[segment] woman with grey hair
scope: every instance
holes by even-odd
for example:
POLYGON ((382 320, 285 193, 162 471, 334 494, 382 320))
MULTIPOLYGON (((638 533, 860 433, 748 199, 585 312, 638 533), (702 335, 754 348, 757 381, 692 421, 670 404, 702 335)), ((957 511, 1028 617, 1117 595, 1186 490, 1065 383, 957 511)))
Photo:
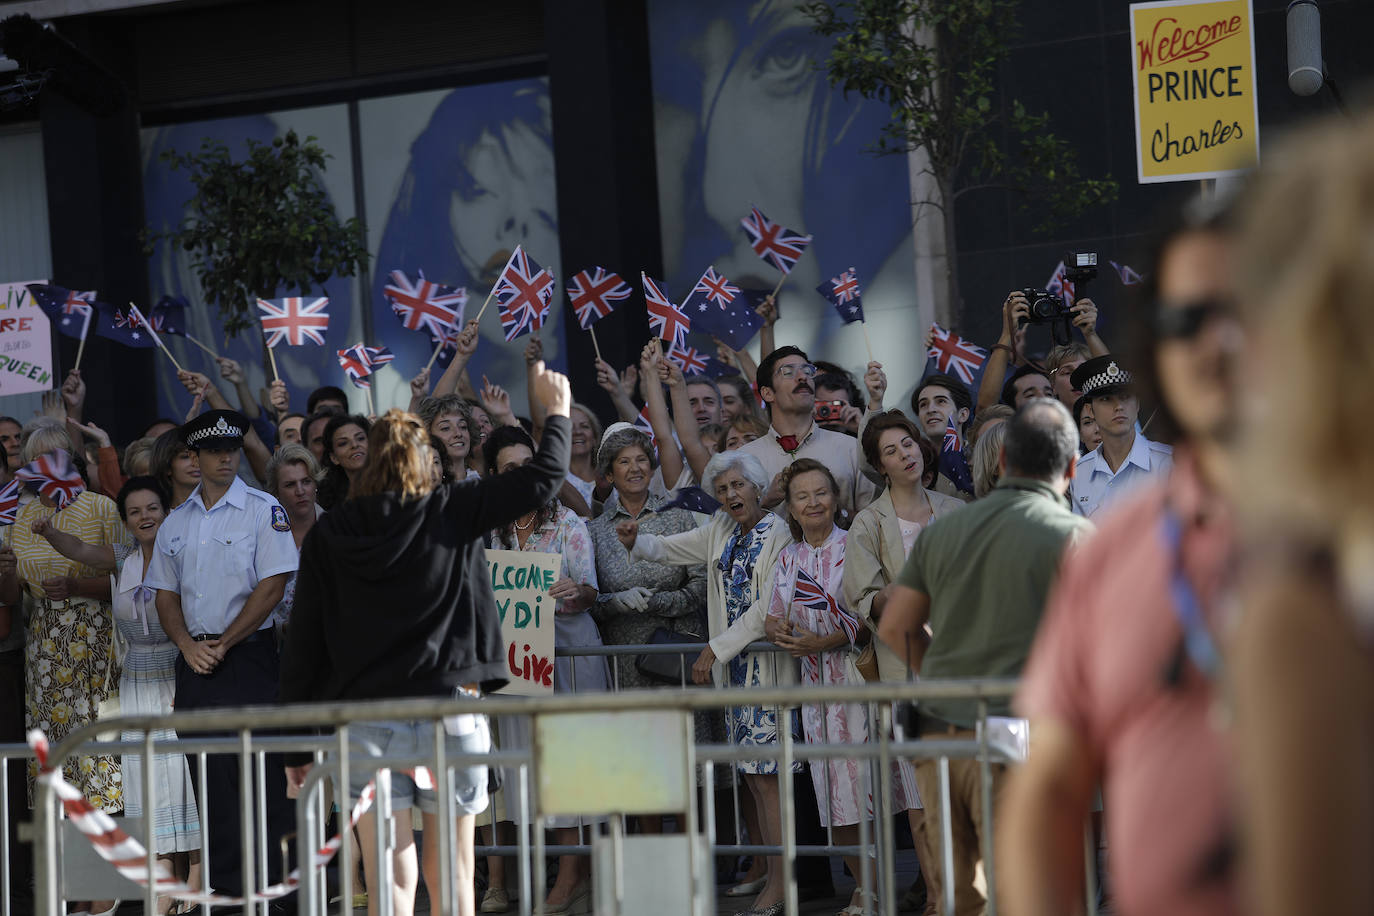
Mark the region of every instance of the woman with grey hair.
MULTIPOLYGON (((632 561, 648 561, 678 566, 708 565, 707 603, 709 642, 691 669, 695 683, 706 683, 713 675, 717 685, 764 687, 796 681, 795 663, 788 657, 745 651, 751 642, 763 639, 773 572, 780 552, 792 540, 784 519, 764 509, 761 501, 770 481, 758 458, 735 450, 716 453, 704 468, 703 483, 722 505, 706 526, 667 536, 639 532, 639 522, 631 517, 616 522, 616 533, 632 561)), ((758 811, 763 843, 780 844, 778 763, 776 759, 738 762, 758 811)), ((778 711, 771 707, 734 707, 727 712, 727 726, 732 744, 775 747, 780 726, 778 711)), ((769 857, 766 880, 748 913, 781 913, 783 890, 780 859, 769 857)), ((781 727, 791 727, 786 718, 781 727)))
MULTIPOLYGON (((609 502, 602 514, 588 524, 594 550, 600 594, 591 611, 607 643, 618 645, 644 644, 660 627, 681 637, 683 642, 701 641, 706 637, 705 612, 706 578, 704 565, 680 566, 643 560, 632 561, 617 541, 616 526, 620 521, 635 521, 646 535, 671 536, 695 529, 693 514, 682 508, 662 508, 668 500, 651 492, 650 485, 657 462, 652 442, 646 434, 627 423, 615 423, 607 430, 597 451, 595 469, 599 475, 611 481, 617 498, 609 502)), ((660 686, 640 672, 633 663, 621 665, 618 658, 613 679, 621 688, 660 686)))
MULTIPOLYGON (((319 463, 307 448, 298 444, 287 444, 279 448, 268 462, 265 472, 265 490, 278 500, 285 511, 298 552, 306 536, 324 510, 316 502, 317 485, 324 472, 319 463)), ((282 599, 271 614, 278 629, 284 629, 289 620, 295 595, 296 575, 294 571, 289 576, 282 599)))

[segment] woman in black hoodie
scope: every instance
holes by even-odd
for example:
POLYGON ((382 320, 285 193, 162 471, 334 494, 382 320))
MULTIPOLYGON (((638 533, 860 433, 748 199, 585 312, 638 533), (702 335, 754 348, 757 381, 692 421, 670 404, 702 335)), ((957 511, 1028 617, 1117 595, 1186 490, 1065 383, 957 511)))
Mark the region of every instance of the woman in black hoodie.
MULTIPOLYGON (((508 682, 507 661, 481 537, 550 501, 561 485, 568 466, 570 389, 567 377, 536 365, 531 390, 550 414, 538 454, 525 466, 474 483, 433 485, 430 436, 416 417, 393 408, 370 429, 368 463, 352 488, 350 498, 320 519, 303 542, 292 618, 281 666, 282 703, 471 695, 498 690, 508 682)), ((487 803, 485 765, 455 769, 458 850, 455 880, 459 915, 474 914, 474 821, 487 803)), ((433 721, 358 723, 350 731, 388 754, 428 758, 434 746, 433 721)), ((394 859, 396 916, 411 916, 418 877, 413 832, 399 829, 394 859)), ((484 716, 457 716, 445 722, 452 754, 485 753, 490 733, 484 716)), ((393 773, 393 810, 420 806, 427 837, 438 836, 436 795, 393 773)), ((373 815, 367 814, 358 829, 369 887, 376 887, 373 815)), ((439 900, 438 843, 426 843, 421 868, 432 898, 439 900)), ((288 767, 288 785, 299 789, 310 764, 288 767)), ((349 792, 355 800, 371 776, 361 764, 349 792)), ((368 912, 375 912, 376 894, 371 894, 368 912)))

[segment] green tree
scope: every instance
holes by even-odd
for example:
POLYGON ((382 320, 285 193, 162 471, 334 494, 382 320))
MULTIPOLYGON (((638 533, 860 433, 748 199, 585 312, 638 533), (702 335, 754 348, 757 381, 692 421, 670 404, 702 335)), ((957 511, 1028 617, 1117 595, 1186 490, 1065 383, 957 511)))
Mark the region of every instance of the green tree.
POLYGON ((197 193, 186 205, 188 215, 174 231, 149 236, 150 241, 165 239, 189 252, 207 301, 214 304, 228 335, 256 326, 255 298, 271 298, 282 288, 298 290, 302 296, 334 276, 351 277, 367 263, 364 229, 356 218, 340 222, 320 178, 330 158, 310 136, 302 142, 292 130, 269 144, 247 139, 247 157, 235 162, 225 144, 206 138, 197 154, 168 150, 161 156, 173 169, 186 168, 197 193))
POLYGON ((1016 32, 1016 0, 844 0, 835 3, 807 2, 800 8, 812 20, 814 32, 835 40, 824 66, 831 85, 887 105, 891 117, 870 149, 880 155, 924 151, 932 192, 913 202, 919 220, 928 206, 939 212, 943 222, 948 300, 935 314, 940 323, 957 327, 962 313, 956 262, 955 205, 964 194, 997 187, 1020 194, 1021 205, 1040 215, 1034 230, 1044 233, 1090 207, 1115 199, 1118 185, 1109 177, 1098 179, 1081 176, 1075 153, 1066 141, 1051 133, 1048 114, 1031 114, 1017 98, 999 99, 998 69, 1016 32))

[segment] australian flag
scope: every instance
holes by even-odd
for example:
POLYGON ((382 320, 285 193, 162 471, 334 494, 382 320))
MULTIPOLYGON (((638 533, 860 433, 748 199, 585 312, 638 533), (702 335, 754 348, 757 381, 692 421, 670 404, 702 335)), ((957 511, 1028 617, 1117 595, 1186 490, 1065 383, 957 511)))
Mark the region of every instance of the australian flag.
POLYGON ((970 468, 963 450, 963 439, 962 434, 953 416, 947 419, 947 427, 938 461, 940 471, 958 490, 972 495, 974 491, 970 468))
POLYGON ((141 313, 132 306, 121 307, 102 304, 97 321, 96 330, 99 335, 128 347, 137 348, 150 348, 156 346, 155 338, 144 322, 141 313))
POLYGON ((189 304, 185 297, 165 295, 149 310, 147 317, 157 334, 170 334, 185 337, 185 311, 189 304))
POLYGON ((707 515, 713 514, 721 507, 720 503, 698 486, 686 486, 679 489, 674 498, 660 507, 660 512, 672 508, 679 508, 707 515))
MULTIPOLYGON (((682 307, 692 320, 692 330, 709 335, 737 351, 743 350, 763 325, 763 319, 754 309, 769 294, 769 290, 735 289, 723 303, 717 299, 713 300, 701 291, 706 278, 705 274, 682 307)), ((721 275, 715 275, 717 279, 728 284, 721 275)))
POLYGON ((35 304, 47 314, 54 327, 65 336, 77 339, 84 339, 95 309, 109 307, 95 301, 96 291, 75 291, 57 286, 42 284, 31 284, 27 287, 35 304))
POLYGON ((837 276, 820 284, 816 289, 835 308, 843 323, 864 322, 864 318, 859 285, 855 268, 851 267, 837 276))

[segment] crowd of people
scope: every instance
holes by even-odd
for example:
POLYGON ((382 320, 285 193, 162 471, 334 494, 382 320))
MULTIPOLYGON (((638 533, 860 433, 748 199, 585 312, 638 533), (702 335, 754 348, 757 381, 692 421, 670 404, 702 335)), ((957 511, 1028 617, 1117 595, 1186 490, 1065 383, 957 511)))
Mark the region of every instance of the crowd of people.
MULTIPOLYGON (((737 687, 1025 676, 1017 700, 988 711, 1030 717, 1030 753, 1024 765, 993 765, 999 904, 1008 913, 1072 913, 1082 896, 1085 821, 1104 829, 1112 860, 1107 883, 1120 913, 1368 912, 1371 835, 1370 530, 1357 432, 1370 324, 1354 307, 1374 285, 1366 253, 1374 223, 1374 124, 1336 125, 1294 147, 1241 199, 1191 198, 1157 232, 1125 352, 1112 352, 1096 331, 1097 307, 1086 298, 1072 304, 1081 339, 1037 357, 1026 350, 1027 299, 1012 292, 978 392, 938 372, 915 386, 907 412, 890 407, 883 365, 869 361, 860 378, 777 341, 777 309, 765 301, 761 359, 722 349, 739 374, 687 377, 653 339, 623 373, 598 360, 597 378, 619 413, 611 424, 571 398, 569 380, 545 366, 537 337, 526 346, 527 416, 499 384, 466 375, 479 336, 470 322, 440 378, 414 377, 410 403, 373 417, 351 414, 342 389, 318 388, 298 413, 280 381, 259 404, 232 359, 218 362, 236 405, 205 374, 180 373, 193 405, 184 420, 158 420, 121 452, 83 413, 86 381, 74 370, 32 421, 0 418, 5 480, 50 459, 70 461, 82 481, 75 494, 25 487, 0 554, 0 704, 7 738, 38 727, 55 739, 118 708, 136 714, 265 703, 490 694, 510 677, 483 551, 494 548, 558 554, 562 566, 550 590, 558 647, 705 642, 687 673, 694 683, 737 687), (719 507, 682 498, 697 487, 719 507), (949 455, 951 426, 964 445, 949 455)), ((922 805, 940 785, 934 761, 896 761, 886 800, 865 763, 832 758, 810 764, 806 799, 837 845, 856 845, 862 822, 905 811, 922 877, 903 903, 934 914, 947 893, 961 916, 984 906, 975 873, 987 842, 977 761, 950 761, 950 824, 922 805), (942 887, 940 835, 951 835, 955 888, 942 887)), ((99 809, 153 818, 156 854, 194 884, 205 835, 214 890, 228 894, 280 877, 274 855, 264 877, 241 861, 237 758, 212 757, 205 771, 212 811, 199 811, 185 757, 164 753, 67 759, 63 774, 99 809), (157 791, 154 811, 141 796, 148 766, 157 791)), ((739 762, 749 840, 781 846, 779 740, 868 743, 879 726, 860 703, 802 707, 741 706, 696 717, 697 740, 759 748, 758 759, 739 762)), ((488 804, 486 766, 455 773, 457 913, 504 912, 512 905, 503 862, 493 857, 476 897, 475 818, 488 804)), ((397 913, 412 913, 420 877, 437 897, 439 845, 399 832, 392 889, 379 888, 367 823, 360 828, 371 893, 391 892, 397 913)), ((663 680, 642 658, 558 657, 555 692, 657 687, 663 680)), ((304 783, 310 758, 273 760, 262 784, 269 848, 295 828, 289 795, 304 783)), ((471 715, 444 724, 453 754, 529 744, 529 723, 471 715)), ((759 855, 726 888, 750 916, 784 912, 781 862, 759 855)), ((355 736, 389 754, 430 753, 434 722, 364 722, 355 736)), ((923 702, 913 724, 920 737, 971 737, 978 724, 972 701, 923 702)), ((561 856, 544 913, 588 913, 591 897, 585 858, 561 856)), ((393 808, 419 808, 429 837, 438 811, 434 788, 394 775, 393 808)), ((845 859, 857 885, 840 913, 855 916, 877 899, 859 859, 845 859)), ((584 842, 597 821, 572 817, 551 823, 558 844, 584 842)), ((12 805, 23 806, 32 775, 11 780, 12 805)), ((75 911, 113 913, 114 901, 80 901, 75 911)), ((526 819, 508 797, 503 819, 526 819)))

